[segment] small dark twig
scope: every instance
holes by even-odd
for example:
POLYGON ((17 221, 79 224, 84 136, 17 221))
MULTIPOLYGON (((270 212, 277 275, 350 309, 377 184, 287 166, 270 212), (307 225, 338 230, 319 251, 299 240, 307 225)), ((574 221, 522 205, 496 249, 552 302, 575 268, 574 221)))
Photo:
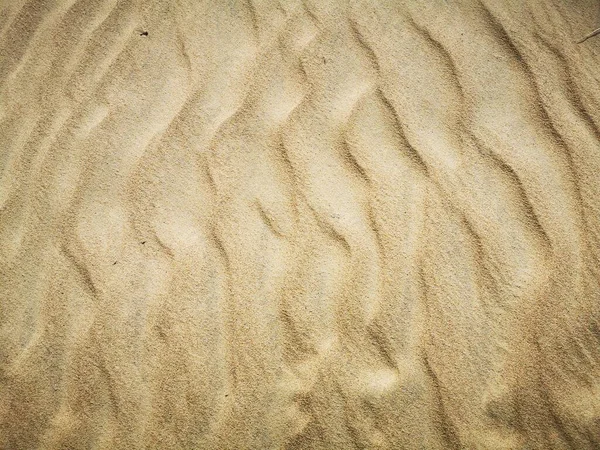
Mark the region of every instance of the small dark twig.
POLYGON ((577 42, 579 44, 580 44, 595 36, 600 34, 600 28, 598 28, 593 31, 577 42))

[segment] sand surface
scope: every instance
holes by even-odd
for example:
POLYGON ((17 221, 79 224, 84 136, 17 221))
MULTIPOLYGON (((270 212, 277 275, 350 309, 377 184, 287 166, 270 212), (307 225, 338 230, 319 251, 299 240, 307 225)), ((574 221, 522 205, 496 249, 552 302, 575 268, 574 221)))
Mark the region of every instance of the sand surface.
POLYGON ((576 44, 600 25, 600 5, 594 0, 126 0, 0 0, 0 450, 66 449, 600 449, 600 35, 576 44))

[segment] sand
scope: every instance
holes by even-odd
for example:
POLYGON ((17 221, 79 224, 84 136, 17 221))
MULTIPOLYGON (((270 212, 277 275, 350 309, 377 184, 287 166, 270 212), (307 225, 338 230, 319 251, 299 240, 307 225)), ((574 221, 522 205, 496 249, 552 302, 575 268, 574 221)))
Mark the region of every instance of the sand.
POLYGON ((594 0, 372 0, 0 0, 0 449, 600 449, 600 35, 579 42, 600 26, 600 5, 594 0))

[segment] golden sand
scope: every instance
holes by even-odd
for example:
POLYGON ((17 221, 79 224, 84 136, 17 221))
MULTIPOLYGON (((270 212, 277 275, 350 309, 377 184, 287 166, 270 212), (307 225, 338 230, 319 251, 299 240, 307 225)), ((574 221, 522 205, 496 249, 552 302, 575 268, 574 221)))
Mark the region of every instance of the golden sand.
POLYGON ((0 0, 0 449, 234 449, 600 449, 600 35, 577 43, 600 25, 600 7, 596 0, 0 0))

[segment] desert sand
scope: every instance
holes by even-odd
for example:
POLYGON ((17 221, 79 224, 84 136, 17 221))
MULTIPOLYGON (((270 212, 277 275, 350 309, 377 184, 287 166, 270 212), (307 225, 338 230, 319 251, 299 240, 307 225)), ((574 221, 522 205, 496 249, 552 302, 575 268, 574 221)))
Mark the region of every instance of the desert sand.
POLYGON ((0 450, 66 449, 599 449, 600 439, 600 41, 600 3, 589 0, 0 0, 0 450))

